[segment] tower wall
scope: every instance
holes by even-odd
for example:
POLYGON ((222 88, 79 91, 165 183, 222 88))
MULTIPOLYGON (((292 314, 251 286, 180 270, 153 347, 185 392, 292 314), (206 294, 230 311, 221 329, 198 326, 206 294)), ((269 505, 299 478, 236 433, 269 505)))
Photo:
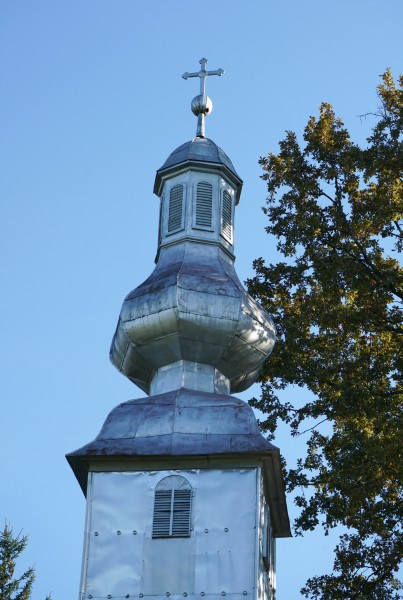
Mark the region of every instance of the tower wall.
POLYGON ((260 478, 260 485, 259 512, 258 535, 259 542, 258 553, 257 600, 275 600, 276 584, 276 540, 273 534, 272 522, 268 500, 265 491, 265 483, 264 478, 260 478))
POLYGON ((153 598, 171 596, 176 598, 208 596, 211 600, 217 600, 226 595, 232 597, 269 598, 265 592, 267 585, 263 581, 256 586, 258 571, 262 571, 262 531, 265 502, 261 492, 261 468, 240 468, 236 469, 202 469, 125 472, 90 472, 87 499, 87 518, 81 592, 81 598, 120 598, 138 597, 153 598), (153 517, 155 488, 160 481, 170 475, 178 475, 189 481, 192 491, 190 537, 153 538, 153 517))

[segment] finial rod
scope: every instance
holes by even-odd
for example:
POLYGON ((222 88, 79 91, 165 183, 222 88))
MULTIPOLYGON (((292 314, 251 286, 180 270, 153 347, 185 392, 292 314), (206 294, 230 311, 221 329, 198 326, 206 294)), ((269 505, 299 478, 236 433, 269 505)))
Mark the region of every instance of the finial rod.
POLYGON ((182 76, 182 78, 186 79, 194 77, 200 77, 200 94, 193 99, 191 106, 192 111, 198 118, 198 122, 196 134, 196 137, 204 137, 205 131, 205 118, 212 110, 213 105, 211 99, 207 96, 205 91, 206 81, 206 77, 214 75, 221 76, 225 73, 223 69, 219 69, 211 71, 207 71, 206 66, 208 62, 207 58, 203 58, 198 62, 201 66, 200 71, 191 73, 185 72, 182 76))

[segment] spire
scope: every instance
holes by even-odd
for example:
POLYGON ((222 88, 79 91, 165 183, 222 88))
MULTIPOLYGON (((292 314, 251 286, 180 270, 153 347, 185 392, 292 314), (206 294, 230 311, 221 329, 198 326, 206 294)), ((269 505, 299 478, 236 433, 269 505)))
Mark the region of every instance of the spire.
POLYGON ((212 100, 205 94, 206 77, 214 75, 221 76, 226 72, 222 68, 212 71, 206 71, 206 65, 209 61, 205 58, 202 58, 199 62, 201 67, 200 71, 191 73, 185 72, 182 76, 182 78, 187 79, 193 77, 200 77, 200 94, 193 99, 191 105, 191 110, 198 118, 196 137, 205 137, 205 125, 204 118, 210 114, 213 107, 212 100))
MULTIPOLYGON (((158 598, 186 596, 193 599, 207 591, 211 598, 247 596, 264 600, 275 600, 274 537, 291 536, 278 449, 262 436, 250 405, 229 395, 245 390, 253 383, 275 343, 276 331, 270 316, 244 289, 234 268, 234 215, 243 185, 228 156, 213 141, 204 137, 204 116, 211 111, 211 100, 205 95, 205 77, 224 74, 221 70, 207 72, 205 58, 198 73, 184 73, 184 77, 200 77, 200 95, 193 100, 192 109, 198 117, 198 136, 174 150, 157 173, 154 189, 160 200, 159 242, 155 268, 149 277, 125 297, 110 350, 111 361, 123 375, 149 395, 114 407, 95 441, 66 456, 84 492, 88 495, 86 532, 80 598, 158 598), (211 505, 220 510, 211 521, 211 505)), ((129 261, 142 258, 127 256, 129 261)))
POLYGON ((113 364, 128 378, 151 396, 183 388, 212 393, 232 393, 246 390, 255 380, 264 361, 270 353, 275 342, 275 327, 269 315, 245 291, 236 274, 234 264, 234 229, 235 207, 239 200, 242 184, 228 156, 211 140, 204 137, 204 117, 211 109, 212 103, 205 93, 206 76, 223 74, 224 70, 206 71, 207 59, 200 59, 200 72, 183 74, 183 78, 200 77, 200 94, 192 102, 192 110, 198 117, 198 137, 174 150, 157 173, 154 189, 161 202, 158 249, 155 268, 152 274, 125 298, 112 344, 110 356, 113 364))

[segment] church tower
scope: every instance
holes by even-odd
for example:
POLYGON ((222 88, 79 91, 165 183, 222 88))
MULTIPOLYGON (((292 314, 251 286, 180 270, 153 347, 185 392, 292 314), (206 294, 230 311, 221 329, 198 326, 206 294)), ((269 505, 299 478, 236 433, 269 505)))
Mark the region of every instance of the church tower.
POLYGON ((87 510, 80 599, 141 598, 156 600, 164 597, 215 600, 224 596, 234 599, 275 600, 275 539, 291 536, 278 449, 262 437, 250 406, 231 395, 250 387, 273 347, 276 333, 271 317, 245 292, 234 270, 234 212, 241 195, 242 182, 227 154, 204 134, 205 120, 213 106, 205 91, 206 76, 224 74, 223 70, 206 71, 207 59, 200 60, 200 72, 183 74, 184 78, 200 77, 200 93, 192 102, 192 110, 198 119, 196 138, 175 149, 156 173, 154 192, 160 199, 159 241, 155 269, 146 281, 127 295, 124 301, 110 351, 111 363, 149 396, 121 404, 111 411, 95 441, 66 456, 87 498, 87 510))

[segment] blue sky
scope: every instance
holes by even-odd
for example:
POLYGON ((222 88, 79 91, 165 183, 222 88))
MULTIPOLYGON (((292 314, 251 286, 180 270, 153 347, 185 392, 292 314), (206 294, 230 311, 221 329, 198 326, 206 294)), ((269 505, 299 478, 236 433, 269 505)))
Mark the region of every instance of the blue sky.
MULTIPOLYGON (((316 114, 321 101, 331 102, 358 142, 366 140, 372 121, 358 116, 377 109, 376 86, 387 65, 397 76, 401 70, 403 5, 400 0, 283 1, 206 0, 202 3, 125 0, 3 0, 0 5, 0 206, 1 357, 0 517, 30 536, 29 546, 19 564, 35 564, 37 575, 33 599, 42 600, 50 590, 55 600, 78 597, 86 501, 63 455, 94 439, 109 411, 120 402, 143 395, 111 366, 108 359, 109 347, 124 296, 146 278, 153 269, 157 238, 158 200, 152 193, 155 172, 173 149, 194 136, 197 121, 190 111, 190 101, 198 92, 198 82, 181 79, 183 71, 197 71, 199 58, 208 57, 210 69, 225 68, 225 77, 208 79, 207 89, 215 108, 206 122, 206 134, 227 152, 245 183, 235 222, 237 271, 242 281, 252 274, 252 260, 257 257, 275 258, 275 243, 264 232, 265 218, 261 210, 266 194, 258 163, 259 157, 275 149, 288 128, 300 134, 310 115, 316 114)), ((316 533, 278 542, 278 599, 294 600, 306 578, 331 565, 333 540, 316 533)), ((292 465, 301 443, 281 430, 275 442, 292 465)), ((246 399, 260 392, 257 386, 241 396, 246 399)), ((296 514, 289 499, 290 514, 296 514)))

